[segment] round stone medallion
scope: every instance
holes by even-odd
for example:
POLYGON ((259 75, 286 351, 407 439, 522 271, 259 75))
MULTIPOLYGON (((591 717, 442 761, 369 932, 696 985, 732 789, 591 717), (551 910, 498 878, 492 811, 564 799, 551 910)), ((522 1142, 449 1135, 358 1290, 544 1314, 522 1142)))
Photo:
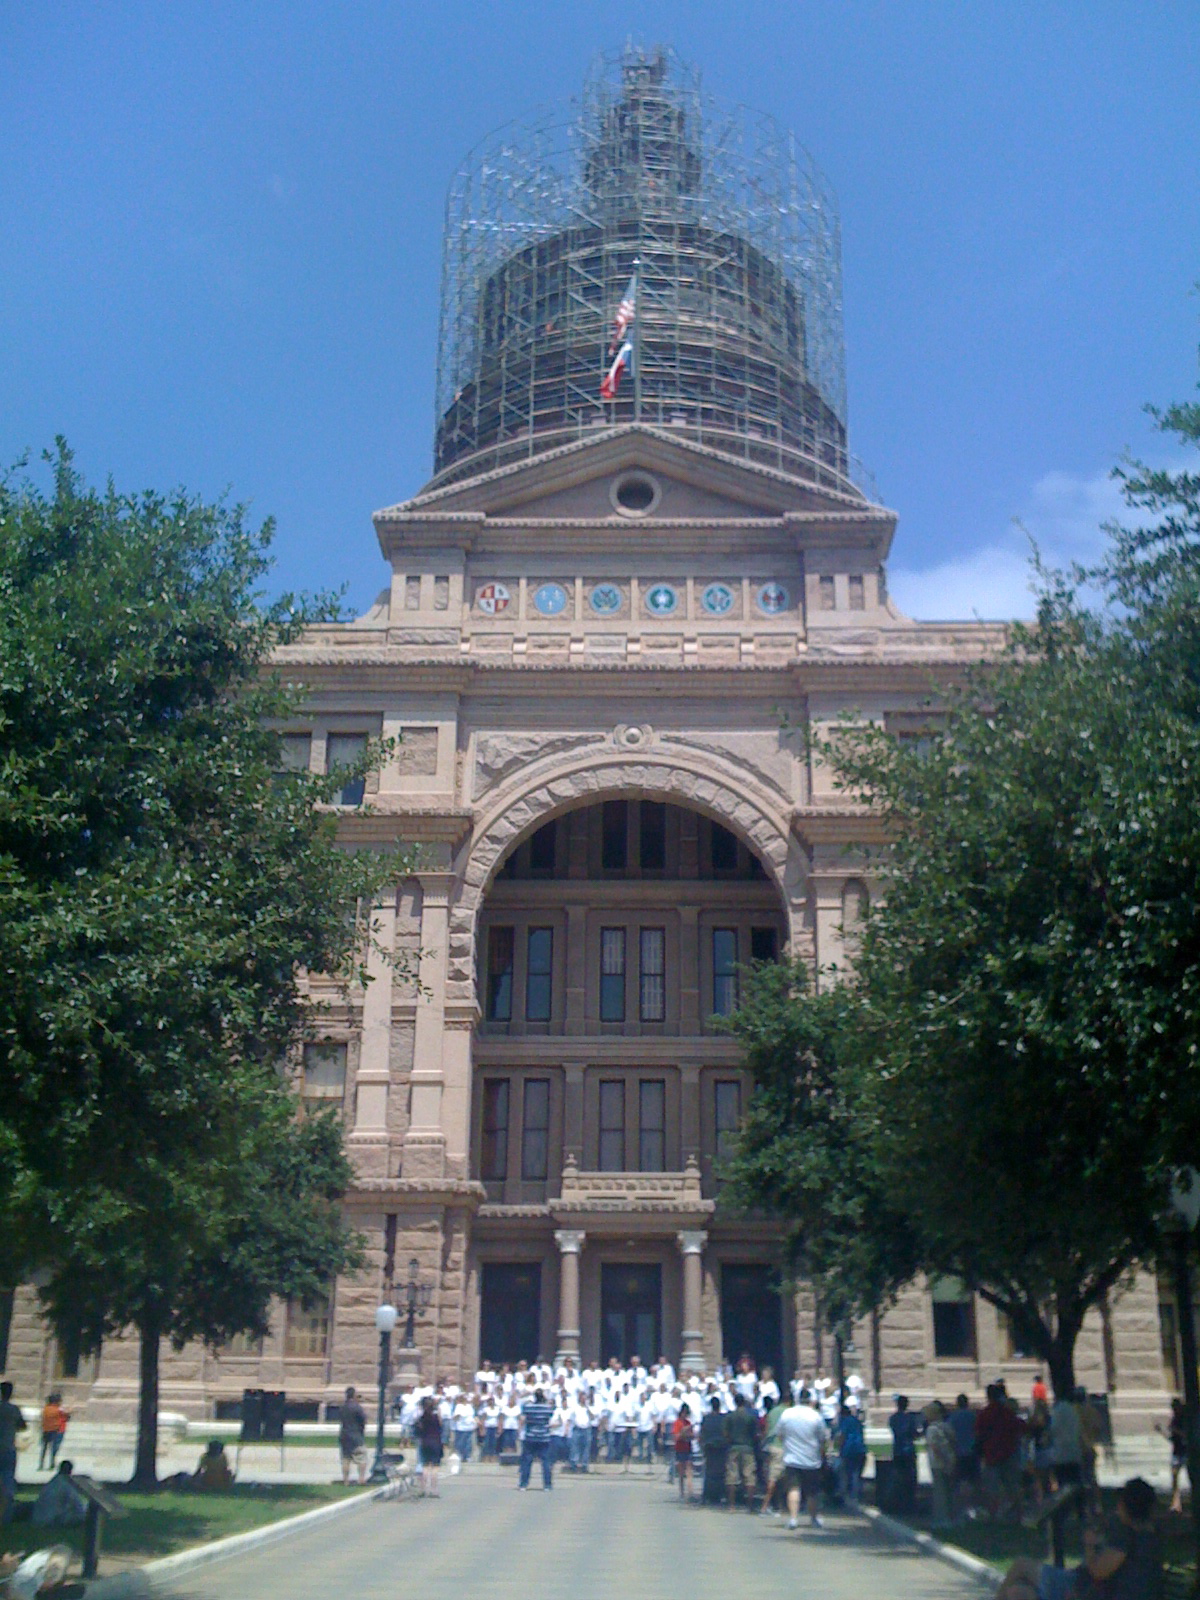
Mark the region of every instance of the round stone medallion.
POLYGON ((568 601, 567 592, 563 585, 555 582, 548 582, 539 586, 533 594, 533 606, 540 615, 552 617, 560 615, 565 611, 568 601))
POLYGON ((757 603, 760 610, 766 615, 777 615, 787 610, 790 603, 788 588, 775 581, 764 584, 759 590, 757 596, 757 603))
POLYGON ((701 607, 707 613, 714 616, 725 616, 733 610, 735 602, 734 592, 728 584, 721 582, 715 582, 707 585, 703 590, 701 596, 701 607))
POLYGON ((507 587, 498 581, 482 585, 476 593, 476 604, 478 609, 486 615, 493 616, 503 613, 510 606, 512 597, 507 587))
POLYGON ((590 608, 598 615, 611 615, 620 611, 622 604, 622 595, 620 589, 615 583, 599 583, 591 589, 589 597, 590 608))
POLYGON ((669 616, 674 614, 678 606, 678 596, 676 590, 669 584, 657 583, 646 592, 645 603, 647 611, 654 616, 669 616))

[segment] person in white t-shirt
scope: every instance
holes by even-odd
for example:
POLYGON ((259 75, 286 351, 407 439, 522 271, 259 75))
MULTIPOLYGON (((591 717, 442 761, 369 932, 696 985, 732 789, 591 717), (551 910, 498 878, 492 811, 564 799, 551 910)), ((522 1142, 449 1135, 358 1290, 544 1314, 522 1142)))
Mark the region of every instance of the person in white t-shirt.
POLYGON ((796 1528, 802 1505, 808 1508, 813 1528, 823 1526, 818 1508, 825 1448, 830 1434, 824 1420, 805 1390, 799 1403, 784 1410, 777 1421, 776 1437, 782 1449, 783 1481, 786 1490, 789 1515, 788 1528, 796 1528))
POLYGON ((644 1388, 638 1399, 635 1412, 635 1427, 637 1442, 637 1459, 641 1462, 645 1462, 652 1470, 654 1437, 657 1424, 657 1412, 653 1392, 648 1388, 644 1388))
POLYGON ((502 1403, 500 1409, 500 1419, 501 1425, 500 1446, 502 1453, 509 1454, 516 1450, 521 1414, 521 1403, 515 1392, 510 1391, 502 1403))
POLYGON ((568 1414, 570 1428, 569 1439, 569 1465, 572 1472, 588 1472, 591 1449, 591 1416, 586 1397, 578 1393, 570 1403, 568 1414))
POLYGON ((609 1418, 609 1431, 613 1444, 613 1455, 609 1458, 621 1462, 623 1470, 628 1473, 635 1430, 634 1399, 627 1387, 614 1395, 609 1418))
POLYGON ((493 1459, 498 1455, 501 1412, 500 1404, 493 1394, 489 1394, 482 1402, 479 1408, 479 1420, 483 1431, 480 1449, 480 1459, 493 1459))
POLYGON ((454 1403, 451 1415, 451 1424, 453 1429, 455 1450, 464 1464, 470 1460, 472 1445, 476 1435, 476 1412, 475 1407, 469 1398, 464 1395, 454 1403))

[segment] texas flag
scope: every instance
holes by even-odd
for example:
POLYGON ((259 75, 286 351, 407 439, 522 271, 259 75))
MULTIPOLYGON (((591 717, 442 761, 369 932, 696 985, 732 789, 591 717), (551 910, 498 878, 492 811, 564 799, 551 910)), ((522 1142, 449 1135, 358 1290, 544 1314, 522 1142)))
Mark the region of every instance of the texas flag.
POLYGON ((615 400, 621 378, 625 370, 632 367, 633 355, 633 346, 629 340, 625 340, 620 346, 612 363, 600 386, 600 395, 603 400, 615 400))

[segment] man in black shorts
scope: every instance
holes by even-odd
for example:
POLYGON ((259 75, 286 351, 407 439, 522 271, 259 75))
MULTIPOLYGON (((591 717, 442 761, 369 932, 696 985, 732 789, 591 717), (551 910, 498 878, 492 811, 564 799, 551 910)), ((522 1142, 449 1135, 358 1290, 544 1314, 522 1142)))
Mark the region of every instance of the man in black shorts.
POLYGON ((825 1449, 829 1436, 827 1426, 806 1391, 802 1391, 797 1404, 784 1410, 778 1420, 776 1437, 782 1448, 783 1475, 782 1482, 787 1496, 789 1528, 796 1529, 802 1506, 808 1508, 813 1528, 824 1526, 818 1511, 825 1449))

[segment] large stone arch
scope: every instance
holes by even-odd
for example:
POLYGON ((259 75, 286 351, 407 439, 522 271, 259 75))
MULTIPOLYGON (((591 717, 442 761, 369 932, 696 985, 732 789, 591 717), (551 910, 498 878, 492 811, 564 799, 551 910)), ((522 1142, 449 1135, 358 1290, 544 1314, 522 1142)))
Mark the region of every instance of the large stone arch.
POLYGON ((792 953, 812 959, 814 951, 806 854, 790 828, 790 816, 785 807, 773 807, 745 783, 727 775, 703 771, 673 757, 593 758, 588 763, 528 776, 525 782, 508 786, 481 814, 467 843, 449 916, 447 998, 462 1003, 474 998, 475 934, 479 912, 497 869, 512 847, 554 816, 610 798, 651 798, 689 807, 706 814, 738 834, 759 857, 779 895, 787 917, 792 953))

